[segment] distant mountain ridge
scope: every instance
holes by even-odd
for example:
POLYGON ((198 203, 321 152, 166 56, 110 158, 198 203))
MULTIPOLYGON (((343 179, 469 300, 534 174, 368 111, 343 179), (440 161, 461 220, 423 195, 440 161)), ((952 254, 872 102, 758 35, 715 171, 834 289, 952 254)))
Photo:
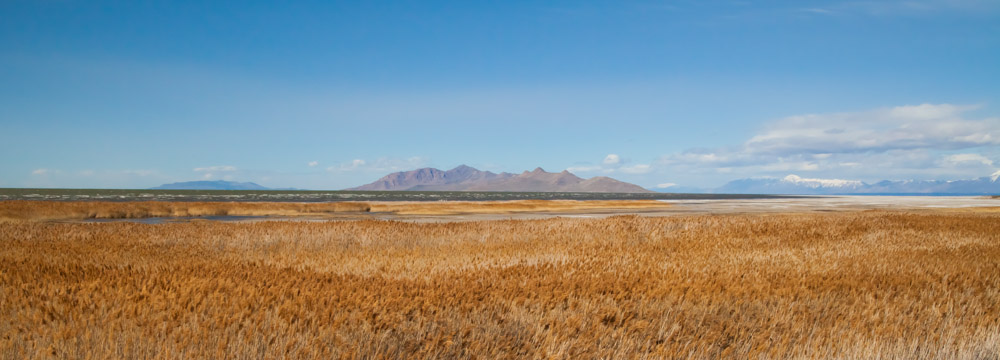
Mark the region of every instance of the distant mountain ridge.
POLYGON ((274 189, 262 186, 252 182, 236 182, 230 181, 219 180, 215 181, 198 181, 178 182, 169 184, 165 184, 151 189, 158 190, 286 190, 284 189, 274 189))
POLYGON ((598 177, 583 179, 567 171, 556 173, 547 172, 540 168, 518 174, 483 171, 464 165, 445 171, 433 168, 425 168, 389 174, 369 184, 348 189, 362 191, 478 191, 491 192, 495 191, 506 192, 599 192, 622 193, 644 193, 653 192, 639 186, 606 177, 598 177))
POLYGON ((804 178, 794 175, 789 175, 783 178, 754 178, 735 180, 728 183, 721 187, 707 191, 713 193, 768 194, 812 195, 887 194, 970 195, 993 195, 1000 194, 1000 170, 991 175, 974 179, 945 181, 939 180, 908 180, 894 181, 886 180, 871 184, 854 180, 826 179, 814 179, 804 178))

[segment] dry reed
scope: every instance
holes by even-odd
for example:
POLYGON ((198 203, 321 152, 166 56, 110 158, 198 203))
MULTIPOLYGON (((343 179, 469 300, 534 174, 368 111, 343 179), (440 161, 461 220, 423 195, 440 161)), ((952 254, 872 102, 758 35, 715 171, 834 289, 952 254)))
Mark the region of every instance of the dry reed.
POLYGON ((1000 222, 997 213, 902 213, 874 211, 830 214, 693 216, 662 218, 620 216, 603 219, 561 219, 420 224, 383 221, 136 224, 132 223, 77 224, 13 221, 0 224, 0 358, 781 358, 939 358, 996 359, 1000 353, 1000 222))
POLYGON ((652 200, 613 201, 607 200, 582 201, 568 200, 529 200, 468 202, 456 201, 426 202, 369 202, 290 203, 274 202, 66 202, 16 200, 12 201, 0 201, 0 220, 37 220, 128 219, 160 217, 235 216, 321 216, 335 214, 376 212, 409 215, 490 214, 528 212, 568 212, 581 211, 663 209, 669 207, 668 203, 652 200))
POLYGON ((652 210, 670 208, 670 204, 662 201, 652 200, 588 200, 584 201, 574 200, 514 200, 510 201, 480 201, 476 202, 462 201, 416 202, 370 202, 372 212, 387 212, 402 215, 445 215, 468 214, 495 214, 529 212, 558 212, 562 213, 625 210, 652 210))
POLYGON ((105 219, 131 219, 157 217, 235 216, 296 216, 351 212, 370 212, 370 207, 367 203, 347 202, 319 203, 246 202, 160 202, 156 201, 136 202, 68 202, 12 200, 14 201, 0 201, 0 219, 31 220, 105 219))

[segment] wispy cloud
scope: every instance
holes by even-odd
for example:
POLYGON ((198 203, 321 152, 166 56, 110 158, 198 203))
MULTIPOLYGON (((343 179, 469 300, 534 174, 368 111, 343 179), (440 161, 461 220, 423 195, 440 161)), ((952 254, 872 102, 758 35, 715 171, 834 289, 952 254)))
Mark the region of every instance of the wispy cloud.
POLYGON ((979 164, 991 166, 995 163, 990 159, 980 154, 972 153, 964 153, 962 154, 956 154, 948 156, 944 159, 948 163, 957 165, 966 164, 972 164, 974 165, 979 164))
POLYGON ((831 15, 836 14, 837 12, 829 9, 821 8, 804 8, 802 9, 798 9, 800 12, 816 14, 831 15))
POLYGON ((234 166, 209 166, 207 167, 202 167, 194 168, 193 171, 198 172, 221 171, 235 171, 238 169, 234 166))
POLYGON ((328 167, 327 170, 330 171, 353 171, 358 170, 362 168, 367 165, 366 161, 362 159, 355 159, 349 162, 341 164, 335 167, 328 167))
POLYGON ((973 106, 940 105, 925 104, 913 106, 905 106, 854 113, 826 114, 813 114, 789 117, 775 122, 762 132, 748 140, 743 147, 743 151, 752 154, 778 155, 859 152, 881 152, 893 149, 959 149, 979 146, 1000 144, 1000 119, 967 120, 962 117, 963 113, 977 108, 973 106))
POLYGON ((647 164, 637 164, 629 166, 623 166, 617 169, 621 172, 628 174, 644 174, 649 173, 652 169, 651 165, 647 164))
POLYGON ((143 169, 99 169, 65 170, 46 168, 40 168, 31 171, 31 175, 22 186, 35 187, 112 187, 131 188, 149 186, 153 186, 168 179, 157 170, 143 169))
POLYGON ((619 166, 622 164, 622 160, 619 155, 615 154, 608 154, 602 162, 603 165, 608 166, 619 166))
POLYGON ((129 175, 133 176, 144 177, 158 175, 159 173, 158 171, 154 170, 148 170, 141 169, 137 170, 122 170, 121 173, 125 175, 129 175))
POLYGON ((995 11, 1000 9, 999 2, 991 0, 885 0, 883 1, 849 1, 830 4, 821 8, 812 8, 810 9, 822 10, 814 13, 833 14, 831 13, 870 15, 875 16, 920 15, 930 15, 948 12, 974 12, 995 11), (829 13, 821 12, 829 10, 829 13))
POLYGON ((771 122, 741 145, 706 149, 692 149, 679 153, 662 156, 654 165, 676 171, 755 174, 797 171, 846 171, 877 170, 883 173, 920 169, 942 171, 952 170, 965 173, 990 171, 996 160, 981 152, 982 149, 1000 146, 1000 118, 970 118, 967 114, 980 106, 941 104, 920 104, 853 112, 797 115, 771 122))
POLYGON ((613 173, 638 174, 644 174, 652 171, 652 166, 648 164, 637 164, 627 165, 629 160, 623 158, 617 154, 612 153, 605 156, 603 160, 598 165, 594 165, 589 163, 585 163, 569 167, 566 170, 573 173, 598 173, 609 174, 613 173))
POLYGON ((601 166, 591 165, 577 165, 566 168, 566 170, 574 174, 596 172, 604 170, 601 166))
POLYGON ((219 165, 215 166, 198 167, 193 169, 194 172, 202 173, 202 178, 207 180, 215 178, 220 178, 224 180, 233 180, 233 173, 238 171, 237 167, 229 165, 219 165))
POLYGON ((319 162, 317 161, 311 161, 306 164, 310 167, 315 167, 319 165, 319 162))
POLYGON ((363 159, 356 159, 326 168, 330 172, 343 172, 366 171, 376 172, 397 171, 405 171, 427 166, 428 160, 423 157, 412 157, 404 159, 384 157, 372 161, 368 161, 363 159))

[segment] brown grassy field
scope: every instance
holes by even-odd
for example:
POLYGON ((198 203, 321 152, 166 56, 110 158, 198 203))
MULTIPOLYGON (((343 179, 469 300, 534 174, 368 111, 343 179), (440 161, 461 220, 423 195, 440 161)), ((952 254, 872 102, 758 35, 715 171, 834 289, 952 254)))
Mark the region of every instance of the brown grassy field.
POLYGON ((128 223, 73 224, 20 221, 0 222, 0 358, 719 358, 939 358, 996 359, 1000 354, 1000 214, 973 212, 914 213, 871 211, 817 214, 690 216, 659 218, 620 216, 603 219, 562 219, 419 224, 384 221, 132 224, 128 223))
POLYGON ((372 212, 387 212, 402 215, 446 215, 469 214, 496 214, 530 212, 540 213, 551 212, 565 213, 620 210, 646 210, 665 209, 670 207, 670 203, 654 200, 589 200, 585 201, 571 200, 515 200, 511 201, 485 201, 479 202, 457 201, 425 202, 375 202, 369 203, 372 212))
POLYGON ((36 220, 129 219, 159 217, 224 216, 319 216, 350 213, 388 213, 406 215, 497 214, 527 212, 570 212, 581 211, 662 209, 670 207, 668 203, 652 200, 634 200, 626 201, 604 200, 583 201, 567 200, 529 200, 468 202, 452 201, 430 202, 348 202, 314 203, 247 202, 65 202, 16 200, 18 201, 0 201, 0 220, 36 220))
POLYGON ((220 216, 297 216, 352 212, 370 212, 370 207, 367 203, 347 202, 322 203, 240 202, 160 202, 156 201, 136 202, 69 202, 13 200, 15 201, 0 201, 0 219, 19 220, 41 220, 108 219, 131 219, 155 217, 220 216))

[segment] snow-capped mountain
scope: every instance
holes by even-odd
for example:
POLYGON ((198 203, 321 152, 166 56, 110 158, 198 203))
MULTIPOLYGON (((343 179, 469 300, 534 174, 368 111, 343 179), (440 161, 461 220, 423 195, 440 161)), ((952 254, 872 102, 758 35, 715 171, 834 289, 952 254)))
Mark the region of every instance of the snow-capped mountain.
POLYGON ((713 193, 775 194, 827 195, 850 194, 915 194, 938 195, 991 195, 1000 194, 1000 170, 988 176, 975 179, 942 181, 938 180, 910 180, 894 181, 886 180, 871 184, 855 180, 805 178, 795 175, 789 175, 783 178, 754 178, 734 180, 721 187, 707 191, 713 193))

